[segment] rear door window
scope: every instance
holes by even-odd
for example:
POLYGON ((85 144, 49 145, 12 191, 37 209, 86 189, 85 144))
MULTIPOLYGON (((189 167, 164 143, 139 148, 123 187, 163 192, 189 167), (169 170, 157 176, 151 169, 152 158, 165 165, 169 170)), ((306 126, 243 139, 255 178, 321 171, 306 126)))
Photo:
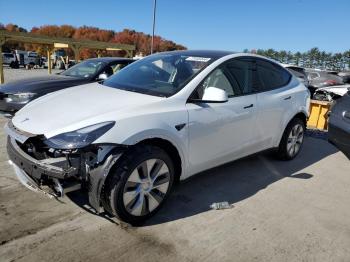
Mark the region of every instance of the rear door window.
POLYGON ((288 84, 291 78, 291 74, 285 69, 271 62, 260 59, 256 59, 257 63, 257 70, 259 78, 261 84, 259 86, 260 91, 266 91, 276 89, 284 86, 288 84))
POLYGON ((303 71, 296 70, 293 68, 287 68, 293 75, 299 78, 300 78, 304 79, 305 77, 305 73, 304 75, 303 71))
POLYGON ((237 83, 242 94, 249 94, 257 92, 259 88, 259 83, 256 71, 256 65, 254 60, 250 58, 238 58, 233 59, 226 64, 226 67, 231 76, 233 83, 237 83))

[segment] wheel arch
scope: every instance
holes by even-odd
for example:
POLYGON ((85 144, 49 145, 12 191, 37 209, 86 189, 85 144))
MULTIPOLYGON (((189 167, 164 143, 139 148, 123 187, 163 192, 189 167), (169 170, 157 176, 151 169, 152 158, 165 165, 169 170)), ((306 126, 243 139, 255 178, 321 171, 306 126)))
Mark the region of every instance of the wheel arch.
POLYGON ((156 146, 164 150, 169 156, 173 161, 175 172, 175 181, 179 181, 180 177, 183 172, 183 165, 180 153, 175 145, 167 139, 154 137, 155 138, 147 138, 141 141, 134 145, 134 146, 147 145, 151 145, 156 146))
POLYGON ((96 183, 98 188, 94 191, 95 193, 91 198, 96 198, 93 206, 97 211, 100 200, 103 202, 105 201, 103 189, 107 183, 109 183, 111 171, 115 169, 118 164, 123 159, 124 155, 128 153, 128 151, 138 146, 147 145, 151 145, 156 146, 164 150, 169 156, 173 161, 175 172, 175 182, 179 181, 184 169, 184 164, 183 159, 180 152, 176 146, 170 141, 164 138, 156 137, 151 137, 140 140, 136 143, 131 145, 124 145, 122 151, 118 156, 118 154, 114 157, 115 153, 112 149, 108 154, 107 152, 108 157, 105 164, 101 165, 97 173, 99 172, 102 174, 99 174, 96 183), (105 171, 106 173, 101 172, 105 171), (107 170, 106 165, 108 168, 107 170))
POLYGON ((300 111, 293 115, 294 116, 290 118, 289 121, 285 122, 283 126, 277 140, 275 140, 274 147, 276 147, 277 148, 287 127, 291 121, 292 121, 296 118, 298 118, 302 120, 306 128, 307 125, 308 115, 304 110, 302 110, 300 111))
POLYGON ((295 146, 291 153, 289 152, 288 145, 288 138, 292 129, 293 125, 290 125, 294 122, 298 123, 302 122, 304 126, 304 128, 306 128, 307 120, 307 115, 303 112, 301 111, 294 115, 288 122, 283 130, 281 137, 280 137, 278 146, 276 147, 278 155, 278 157, 282 160, 290 160, 294 158, 299 152, 302 145, 302 139, 300 145, 298 148, 298 150, 295 154, 295 146))
MULTIPOLYGON (((104 211, 112 212, 109 206, 105 193, 105 188, 109 183, 112 178, 111 173, 124 158, 124 154, 127 154, 128 151, 140 146, 145 145, 149 145, 156 146, 164 150, 169 156, 173 161, 175 172, 174 183, 178 182, 183 171, 183 162, 179 151, 175 145, 171 142, 163 138, 154 137, 150 138, 146 138, 132 145, 125 145, 123 152, 116 157, 114 162, 113 154, 114 155, 113 151, 110 151, 109 156, 112 157, 110 162, 105 164, 109 167, 105 175, 99 176, 97 184, 100 185, 97 191, 93 191, 97 193, 92 195, 94 199, 96 196, 96 200, 89 204, 96 203, 92 206, 100 213, 100 205, 106 210, 104 211)), ((99 171, 106 170, 104 164, 99 171)))
POLYGON ((307 122, 308 116, 304 111, 300 111, 299 113, 295 114, 293 118, 290 118, 292 119, 288 122, 287 126, 293 119, 297 118, 301 119, 304 123, 305 127, 307 126, 307 122))

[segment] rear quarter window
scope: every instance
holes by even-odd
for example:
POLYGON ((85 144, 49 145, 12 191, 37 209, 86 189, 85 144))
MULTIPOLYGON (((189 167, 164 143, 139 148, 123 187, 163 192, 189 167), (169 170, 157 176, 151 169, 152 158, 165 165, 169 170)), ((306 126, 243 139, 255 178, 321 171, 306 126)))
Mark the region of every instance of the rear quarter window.
POLYGON ((288 84, 291 78, 291 74, 285 69, 275 64, 268 61, 258 59, 257 62, 257 70, 258 74, 261 84, 260 91, 265 91, 274 89, 282 87, 288 84))
MULTIPOLYGON (((259 90, 259 83, 256 71, 256 66, 254 61, 250 58, 241 58, 237 59, 233 59, 226 64, 226 67, 230 73, 232 77, 238 85, 241 92, 241 93, 245 94, 249 94, 260 91, 259 90)), ((235 82, 234 85, 235 87, 235 82)))
POLYGON ((305 73, 304 75, 303 71, 299 71, 294 69, 295 68, 287 68, 293 75, 299 78, 305 79, 305 73))

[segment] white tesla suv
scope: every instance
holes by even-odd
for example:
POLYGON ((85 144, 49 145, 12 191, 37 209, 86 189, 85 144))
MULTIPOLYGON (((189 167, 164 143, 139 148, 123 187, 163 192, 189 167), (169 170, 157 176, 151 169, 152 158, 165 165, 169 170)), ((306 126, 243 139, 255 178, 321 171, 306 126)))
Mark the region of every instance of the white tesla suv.
POLYGON ((98 213, 105 211, 128 223, 135 224, 142 222, 157 212, 169 194, 175 181, 184 179, 199 172, 266 149, 276 149, 278 156, 283 159, 293 159, 301 150, 309 105, 309 91, 291 74, 277 63, 261 56, 218 51, 174 51, 149 56, 128 66, 115 75, 101 83, 86 84, 46 95, 28 104, 5 126, 8 136, 8 155, 18 177, 24 185, 36 191, 62 196, 66 192, 79 189, 85 190, 88 195, 90 204, 98 213))

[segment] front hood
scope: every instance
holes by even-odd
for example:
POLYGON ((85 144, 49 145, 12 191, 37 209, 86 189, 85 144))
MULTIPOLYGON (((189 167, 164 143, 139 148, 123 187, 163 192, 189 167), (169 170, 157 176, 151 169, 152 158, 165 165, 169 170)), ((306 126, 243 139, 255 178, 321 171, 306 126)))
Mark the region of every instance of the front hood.
POLYGON ((76 130, 86 126, 106 121, 116 121, 121 112, 130 112, 134 109, 162 100, 164 98, 116 89, 101 85, 97 83, 91 83, 55 92, 42 97, 30 103, 16 113, 12 120, 15 127, 32 134, 40 135, 44 135, 48 138, 61 133, 76 130))
POLYGON ((10 94, 22 92, 44 93, 52 88, 56 88, 63 89, 63 88, 77 85, 89 82, 89 79, 71 77, 67 76, 59 75, 50 75, 48 76, 36 77, 18 80, 0 86, 0 92, 10 94))

